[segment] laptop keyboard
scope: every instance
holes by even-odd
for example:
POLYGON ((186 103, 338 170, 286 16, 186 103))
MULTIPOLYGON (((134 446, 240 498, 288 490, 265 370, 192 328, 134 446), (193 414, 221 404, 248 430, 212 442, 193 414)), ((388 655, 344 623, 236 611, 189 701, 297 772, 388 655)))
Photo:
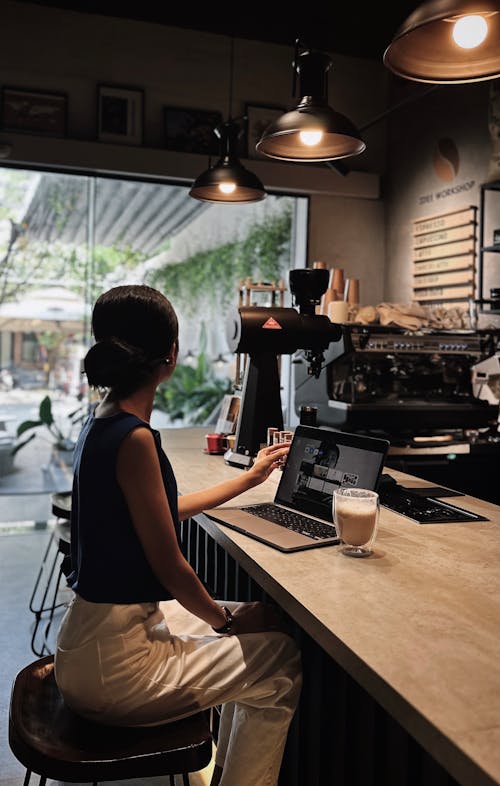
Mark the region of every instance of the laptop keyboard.
POLYGON ((430 498, 420 496, 399 486, 392 486, 388 488, 380 487, 379 492, 381 505, 423 524, 483 520, 483 518, 460 508, 442 503, 430 498))
POLYGON ((271 503, 267 503, 251 506, 246 506, 242 509, 247 512, 284 527, 288 529, 316 540, 328 539, 337 537, 336 528, 332 525, 327 525, 297 513, 283 509, 271 503))

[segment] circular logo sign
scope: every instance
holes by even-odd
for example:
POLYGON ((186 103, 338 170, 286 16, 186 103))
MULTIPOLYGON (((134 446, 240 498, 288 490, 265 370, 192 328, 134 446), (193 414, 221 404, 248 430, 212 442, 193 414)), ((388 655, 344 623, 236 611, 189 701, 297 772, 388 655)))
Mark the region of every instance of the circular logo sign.
POLYGON ((433 153, 433 161, 434 169, 439 179, 445 182, 450 182, 457 176, 459 169, 459 154, 456 146, 453 140, 449 138, 443 138, 438 140, 433 153))

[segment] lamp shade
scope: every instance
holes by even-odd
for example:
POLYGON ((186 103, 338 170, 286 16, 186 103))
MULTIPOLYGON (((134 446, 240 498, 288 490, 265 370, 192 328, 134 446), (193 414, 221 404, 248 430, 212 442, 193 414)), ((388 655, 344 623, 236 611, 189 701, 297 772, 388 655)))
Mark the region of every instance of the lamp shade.
POLYGON ((236 151, 239 128, 233 121, 228 121, 214 131, 221 140, 221 156, 214 166, 210 167, 195 180, 189 192, 190 196, 199 200, 220 203, 245 203, 261 201, 266 195, 263 184, 256 175, 244 167, 239 160, 236 151))
POLYGON ((384 64, 397 75, 411 80, 438 84, 471 82, 492 79, 500 76, 500 0, 429 0, 417 8, 400 27, 384 54, 384 64))
POLYGON ((323 53, 307 51, 301 54, 294 66, 299 74, 301 99, 295 109, 284 114, 266 128, 256 147, 259 152, 269 157, 289 161, 302 161, 317 162, 353 156, 363 152, 366 146, 354 124, 345 116, 333 110, 327 103, 327 72, 331 65, 331 60, 323 53))

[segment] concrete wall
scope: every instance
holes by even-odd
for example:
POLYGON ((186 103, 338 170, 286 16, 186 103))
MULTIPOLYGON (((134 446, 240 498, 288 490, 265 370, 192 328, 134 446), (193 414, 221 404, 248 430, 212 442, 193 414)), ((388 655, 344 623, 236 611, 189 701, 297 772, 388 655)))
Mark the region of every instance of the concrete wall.
MULTIPOLYGON (((74 12, 5 0, 2 4, 2 45, 0 49, 0 84, 67 93, 68 97, 68 138, 62 140, 1 132, 0 143, 12 146, 8 161, 26 165, 44 164, 58 168, 80 168, 100 172, 133 173, 190 182, 208 165, 205 156, 173 153, 163 148, 163 106, 183 106, 220 110, 226 117, 228 106, 230 40, 226 37, 139 22, 74 12), (96 142, 96 88, 99 83, 137 87, 145 90, 144 147, 134 148, 96 142)), ((381 282, 384 274, 384 229, 379 191, 379 174, 385 170, 385 130, 383 122, 366 133, 367 152, 348 162, 353 171, 345 178, 325 166, 284 164, 268 161, 251 161, 247 164, 263 181, 266 187, 275 191, 310 195, 309 262, 320 256, 332 266, 340 259, 352 275, 368 272, 381 282)), ((292 47, 236 39, 235 52, 233 114, 244 113, 245 103, 291 107, 292 47)), ((338 55, 333 57, 334 63, 329 82, 329 104, 361 126, 385 109, 388 75, 382 64, 338 55)))
MULTIPOLYGON (((387 246, 385 291, 389 300, 411 301, 412 279, 412 224, 414 220, 479 204, 479 185, 491 178, 492 141, 488 125, 491 85, 487 81, 482 83, 439 87, 395 114, 391 120, 389 134, 390 166, 386 200, 387 246), (438 153, 439 140, 451 140, 458 156, 454 161, 438 153)), ((500 286, 500 257, 490 255, 485 268, 485 292, 492 286, 500 286)), ((500 227, 500 199, 488 201, 487 227, 500 227)), ((404 91, 417 90, 423 95, 430 86, 408 85, 404 91)), ((500 324, 498 318, 487 318, 483 315, 481 323, 500 324)))
POLYGON ((311 199, 315 209, 311 209, 309 227, 309 251, 308 256, 310 265, 316 260, 328 262, 329 267, 343 268, 345 277, 359 278, 360 282, 360 304, 380 303, 384 298, 384 272, 378 260, 385 259, 384 205, 381 200, 374 202, 363 200, 347 200, 332 196, 316 196, 311 199))

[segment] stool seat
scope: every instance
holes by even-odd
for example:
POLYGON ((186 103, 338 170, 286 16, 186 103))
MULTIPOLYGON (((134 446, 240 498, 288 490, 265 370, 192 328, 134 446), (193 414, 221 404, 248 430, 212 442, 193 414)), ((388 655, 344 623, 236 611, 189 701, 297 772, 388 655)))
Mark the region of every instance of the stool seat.
POLYGON ((70 520, 71 516, 71 510, 72 496, 71 492, 63 492, 61 493, 55 493, 51 494, 52 510, 53 515, 59 518, 70 520))
POLYGON ((110 727, 88 721, 73 713, 65 704, 55 682, 53 656, 47 656, 32 663, 20 671, 14 682, 11 699, 9 723, 9 743, 14 755, 28 770, 47 778, 75 783, 106 781, 193 772, 202 769, 209 763, 212 753, 212 739, 206 714, 202 712, 179 721, 158 726, 140 727, 110 727))

